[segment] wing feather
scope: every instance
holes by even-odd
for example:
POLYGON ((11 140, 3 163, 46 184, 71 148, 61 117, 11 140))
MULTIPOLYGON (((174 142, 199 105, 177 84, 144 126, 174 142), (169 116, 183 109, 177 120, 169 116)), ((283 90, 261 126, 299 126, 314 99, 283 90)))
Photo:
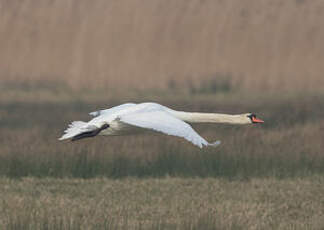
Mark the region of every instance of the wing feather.
POLYGON ((195 131, 191 126, 180 119, 176 118, 164 111, 149 111, 151 112, 132 113, 134 114, 123 115, 118 117, 119 121, 127 124, 147 129, 149 129, 164 133, 164 134, 176 136, 184 138, 195 145, 201 148, 204 146, 213 145, 217 145, 221 142, 218 141, 214 143, 210 144, 195 131))

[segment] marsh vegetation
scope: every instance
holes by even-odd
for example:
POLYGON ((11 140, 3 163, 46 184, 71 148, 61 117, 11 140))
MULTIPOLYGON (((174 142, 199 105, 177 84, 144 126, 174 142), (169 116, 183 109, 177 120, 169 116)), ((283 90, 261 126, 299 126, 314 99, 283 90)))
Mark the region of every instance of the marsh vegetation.
MULTIPOLYGON (((120 103, 116 98, 100 96, 96 99, 96 103, 76 100, 67 92, 69 100, 58 101, 55 96, 49 100, 39 99, 33 102, 28 101, 29 94, 35 95, 36 91, 27 93, 25 102, 15 99, 1 102, 0 113, 1 118, 0 149, 1 200, 0 223, 4 229, 210 229, 252 229, 256 228, 271 229, 321 229, 324 210, 323 191, 324 158, 322 136, 324 125, 324 98, 321 94, 303 95, 264 95, 256 99, 253 94, 237 92, 233 93, 175 94, 171 90, 164 95, 148 93, 147 97, 131 92, 132 101, 146 101, 150 99, 177 109, 192 111, 237 112, 254 111, 267 122, 261 126, 195 125, 195 129, 209 140, 221 139, 222 143, 220 147, 200 149, 181 139, 162 135, 146 135, 118 137, 101 137, 75 142, 61 142, 57 140, 67 123, 73 120, 90 120, 88 112, 120 103)), ((82 94, 81 98, 93 98, 82 94)))
POLYGON ((249 1, 197 0, 134 0, 130 1, 82 0, 0 0, 0 229, 195 229, 324 229, 324 144, 323 140, 324 122, 323 16, 324 8, 322 1, 282 0, 249 1), (200 124, 193 127, 209 141, 221 139, 222 143, 218 148, 199 149, 182 139, 159 134, 120 137, 99 137, 72 143, 57 141, 70 121, 90 119, 89 112, 127 102, 155 101, 177 110, 232 113, 254 112, 266 122, 260 126, 239 126, 200 124))

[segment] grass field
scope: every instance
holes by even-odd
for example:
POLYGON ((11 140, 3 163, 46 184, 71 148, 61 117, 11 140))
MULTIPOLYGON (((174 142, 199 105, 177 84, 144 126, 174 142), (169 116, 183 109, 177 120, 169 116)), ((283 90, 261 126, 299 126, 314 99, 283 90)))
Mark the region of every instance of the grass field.
POLYGON ((145 179, 128 178, 121 180, 114 180, 101 178, 84 180, 80 179, 49 179, 25 178, 21 180, 0 179, 0 224, 2 229, 136 229, 178 229, 182 230, 195 229, 307 229, 322 229, 324 224, 324 196, 323 175, 310 177, 278 180, 274 178, 252 179, 248 181, 230 181, 217 178, 195 179, 191 178, 183 179, 179 178, 145 179))
POLYGON ((323 198, 324 158, 322 141, 324 125, 324 96, 320 94, 292 94, 288 95, 272 94, 255 95, 247 92, 211 92, 197 88, 195 93, 177 93, 173 91, 140 93, 134 92, 125 93, 120 101, 120 95, 111 96, 99 91, 94 94, 90 92, 80 93, 41 87, 32 90, 3 89, 1 95, 12 95, 1 101, 0 166, 1 186, 0 225, 6 229, 210 229, 319 229, 323 227, 324 202, 323 198), (263 126, 195 125, 195 129, 209 140, 222 139, 222 145, 217 148, 198 149, 182 139, 163 135, 148 135, 117 137, 102 137, 76 142, 60 142, 56 140, 71 120, 89 120, 88 112, 126 102, 131 98, 136 102, 152 100, 179 110, 226 112, 234 113, 255 112, 266 121, 263 126))
MULTIPOLYGON (((158 134, 120 137, 100 137, 74 143, 56 141, 68 124, 74 120, 90 120, 88 113, 97 109, 111 106, 124 102, 108 98, 100 102, 101 98, 98 92, 97 104, 77 100, 64 102, 48 102, 44 101, 28 102, 13 101, 1 102, 1 126, 0 142, 2 146, 0 153, 0 175, 12 177, 32 176, 45 177, 80 177, 87 178, 99 176, 118 178, 128 176, 144 177, 149 176, 196 176, 203 177, 216 176, 233 177, 276 176, 280 177, 304 175, 315 173, 322 173, 324 161, 322 135, 324 124, 324 95, 275 96, 271 94, 267 96, 257 97, 253 95, 240 93, 229 96, 225 94, 181 95, 165 93, 169 96, 137 96, 132 96, 133 102, 144 101, 155 98, 157 102, 179 110, 237 113, 254 112, 266 121, 263 125, 244 126, 216 125, 203 124, 194 126, 199 133, 211 141, 219 139, 224 143, 218 148, 208 148, 201 150, 181 139, 158 134)), ((33 90, 30 94, 38 94, 33 90)))
POLYGON ((209 229, 324 229, 324 144, 323 140, 324 122, 324 80, 323 23, 324 5, 322 0, 249 0, 245 1, 225 0, 91 0, 0 0, 0 229, 209 229), (266 122, 261 125, 240 126, 201 124, 192 126, 209 141, 221 140, 222 144, 216 148, 199 149, 182 139, 159 134, 118 137, 99 137, 78 142, 61 142, 57 140, 72 120, 90 120, 89 112, 127 102, 140 102, 154 101, 178 110, 208 112, 235 113, 254 112, 266 122))

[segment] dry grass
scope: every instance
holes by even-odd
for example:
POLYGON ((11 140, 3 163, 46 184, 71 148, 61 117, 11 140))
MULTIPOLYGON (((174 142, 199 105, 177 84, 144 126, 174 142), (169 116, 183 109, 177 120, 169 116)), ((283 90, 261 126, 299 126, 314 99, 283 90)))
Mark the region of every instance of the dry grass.
POLYGON ((324 125, 324 77, 323 23, 324 3, 320 0, 251 0, 245 1, 225 0, 111 0, 0 0, 0 225, 1 229, 264 229, 323 229, 324 209, 324 151, 323 135, 324 125), (97 138, 73 143, 63 143, 56 140, 71 120, 89 120, 88 112, 104 107, 109 107, 128 101, 136 102, 155 101, 178 110, 236 113, 255 112, 267 122, 261 126, 196 125, 195 129, 209 140, 221 139, 223 143, 219 148, 197 149, 182 139, 160 135, 97 138))
MULTIPOLYGON (((252 95, 232 94, 228 97, 221 94, 183 96, 170 94, 163 99, 160 95, 158 102, 179 110, 238 113, 247 112, 254 112, 267 121, 263 126, 196 125, 195 129, 210 141, 220 139, 224 143, 218 148, 198 149, 180 138, 170 137, 163 135, 148 135, 117 137, 102 137, 76 142, 58 142, 57 140, 68 123, 73 120, 89 120, 88 112, 104 107, 108 107, 121 103, 105 97, 103 102, 92 104, 80 101, 74 101, 50 102, 46 101, 26 102, 12 101, 2 102, 0 108, 1 124, 0 143, 2 147, 0 151, 0 175, 14 177, 34 176, 43 177, 80 177, 87 178, 102 176, 117 178, 129 176, 145 177, 149 176, 158 177, 166 175, 188 177, 194 176, 207 177, 245 178, 271 176, 284 177, 306 175, 324 172, 324 161, 322 135, 324 124, 324 112, 323 96, 319 95, 276 97, 272 96, 256 97, 252 95)), ((135 101, 147 101, 139 95, 135 101)))
POLYGON ((168 0, 115 0, 111 1, 101 0, 0 0, 0 84, 21 82, 33 85, 48 81, 55 84, 68 85, 76 89, 89 87, 109 89, 134 87, 141 88, 164 88, 172 85, 182 88, 184 84, 198 85, 201 80, 217 79, 225 76, 237 87, 252 90, 322 90, 324 85, 322 73, 324 56, 323 43, 324 30, 323 21, 324 5, 322 0, 305 1, 301 0, 250 0, 246 1, 224 0, 180 0, 176 1, 168 0))
POLYGON ((139 179, 129 178, 122 180, 96 179, 87 180, 77 179, 45 179, 25 178, 21 180, 0 179, 0 226, 4 229, 115 229, 167 229, 299 229, 322 229, 324 217, 324 181, 322 176, 314 176, 301 179, 291 179, 277 180, 272 178, 264 179, 253 179, 249 181, 230 181, 218 179, 179 179, 175 178, 153 179, 139 179))
MULTIPOLYGON (((324 127, 324 97, 320 94, 289 95, 255 94, 232 92, 210 93, 211 88, 195 88, 195 93, 180 94, 173 91, 161 91, 125 94, 121 97, 100 91, 95 94, 87 91, 83 95, 60 88, 41 87, 15 91, 13 98, 6 97, 0 101, 0 228, 11 229, 189 229, 321 229, 323 225, 324 206, 323 191, 324 160, 322 135, 324 127), (196 125, 195 129, 209 140, 221 139, 223 143, 220 147, 200 150, 182 139, 163 135, 149 135, 97 138, 72 143, 56 141, 70 120, 89 120, 88 112, 104 107, 112 106, 126 101, 131 96, 133 101, 146 101, 151 99, 176 109, 191 111, 208 111, 236 113, 254 111, 267 122, 261 126, 196 125)), ((2 95, 7 95, 11 90, 4 90, 2 95)))

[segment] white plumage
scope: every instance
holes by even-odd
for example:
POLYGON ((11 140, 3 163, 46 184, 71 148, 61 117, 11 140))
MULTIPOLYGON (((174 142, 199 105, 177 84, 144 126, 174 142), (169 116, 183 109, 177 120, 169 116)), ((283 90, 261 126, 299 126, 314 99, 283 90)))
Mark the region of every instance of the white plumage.
POLYGON ((138 104, 132 103, 127 103, 109 109, 101 110, 89 113, 95 117, 88 122, 75 121, 70 124, 68 129, 65 130, 65 133, 59 140, 71 139, 76 140, 87 137, 90 137, 98 135, 119 135, 130 134, 146 130, 150 130, 184 138, 195 145, 201 148, 204 146, 216 146, 220 144, 220 140, 210 144, 196 132, 187 122, 204 122, 223 123, 244 124, 253 123, 251 117, 256 115, 250 113, 238 115, 233 115, 210 113, 195 113, 176 111, 156 103, 142 103, 138 104))

